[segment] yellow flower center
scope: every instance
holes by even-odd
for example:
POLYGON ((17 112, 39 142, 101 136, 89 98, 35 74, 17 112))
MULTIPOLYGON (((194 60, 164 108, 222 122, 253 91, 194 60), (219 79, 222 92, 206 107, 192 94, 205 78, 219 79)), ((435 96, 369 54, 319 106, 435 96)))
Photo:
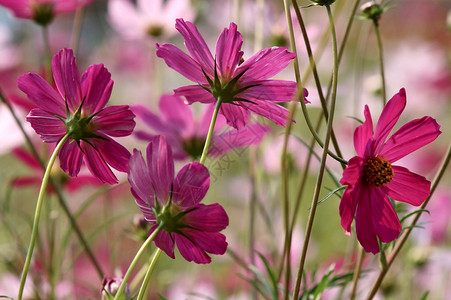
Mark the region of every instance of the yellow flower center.
POLYGON ((372 157, 367 160, 365 165, 363 169, 363 175, 365 182, 371 185, 378 187, 383 186, 388 183, 392 181, 394 173, 390 163, 386 160, 380 157, 372 157))

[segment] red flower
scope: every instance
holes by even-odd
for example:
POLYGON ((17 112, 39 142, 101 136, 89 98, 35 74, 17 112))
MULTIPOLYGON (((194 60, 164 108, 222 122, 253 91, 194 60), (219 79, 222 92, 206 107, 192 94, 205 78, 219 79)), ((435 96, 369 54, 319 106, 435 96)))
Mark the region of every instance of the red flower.
POLYGON ((406 97, 405 90, 401 89, 385 106, 373 134, 373 125, 368 106, 365 107, 365 123, 357 128, 354 134, 354 144, 357 155, 350 160, 344 172, 340 183, 347 186, 340 203, 339 211, 341 218, 341 224, 347 235, 351 230, 351 225, 355 214, 357 238, 366 252, 379 253, 379 247, 377 238, 382 242, 387 243, 392 241, 398 237, 401 231, 401 224, 389 198, 418 206, 430 195, 430 182, 422 176, 413 173, 404 167, 393 165, 396 161, 435 140, 441 132, 440 127, 432 117, 425 117, 411 121, 403 126, 387 139, 390 132, 399 118, 406 105, 406 97))

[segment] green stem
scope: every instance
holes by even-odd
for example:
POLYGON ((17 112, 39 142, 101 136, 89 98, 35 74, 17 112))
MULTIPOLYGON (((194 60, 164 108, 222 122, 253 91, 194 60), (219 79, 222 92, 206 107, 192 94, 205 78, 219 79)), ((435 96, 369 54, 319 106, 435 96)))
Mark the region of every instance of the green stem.
POLYGON ((143 254, 145 250, 151 243, 160 230, 163 228, 163 224, 160 224, 146 240, 136 254, 129 267, 116 294, 114 298, 114 300, 124 299, 122 297, 122 296, 125 290, 126 285, 133 270, 138 262, 138 261, 143 254))
POLYGON ((352 292, 351 290, 350 300, 354 300, 356 295, 357 287, 361 272, 363 260, 365 254, 365 250, 362 248, 361 248, 358 260, 354 270, 353 279, 352 292))
POLYGON ((145 296, 148 289, 148 285, 150 281, 151 276, 157 261, 162 252, 161 248, 157 248, 153 256, 147 271, 140 289, 137 298, 137 300, 143 300, 145 296))
POLYGON ((375 283, 372 288, 367 298, 368 300, 372 299, 375 295, 381 284, 386 274, 393 263, 393 262, 401 250, 406 241, 419 219, 422 213, 425 209, 429 201, 434 193, 446 170, 451 160, 451 143, 448 149, 444 160, 437 174, 432 183, 431 187, 431 191, 429 196, 423 203, 419 208, 420 212, 416 214, 411 223, 404 232, 398 240, 395 247, 388 257, 387 259, 385 268, 382 268, 375 283))
POLYGON ((50 84, 52 84, 52 78, 51 59, 52 61, 51 55, 51 51, 49 39, 48 30, 48 26, 43 26, 42 29, 43 40, 44 46, 44 50, 45 74, 46 81, 50 84))
POLYGON ((38 228, 41 210, 46 189, 49 181, 50 173, 59 151, 63 145, 65 141, 69 138, 69 134, 66 134, 59 142, 54 151, 50 159, 44 174, 37 202, 33 224, 30 242, 29 247, 26 258, 21 277, 20 286, 18 296, 18 300, 22 300, 23 291, 31 261, 32 256, 38 234, 38 228))
POLYGON ((381 36, 379 28, 379 26, 376 20, 373 22, 377 38, 379 53, 379 61, 381 76, 381 91, 383 103, 384 107, 385 106, 387 101, 386 96, 386 86, 384 69, 383 56, 383 49, 381 36))
POLYGON ((81 7, 76 10, 75 15, 74 22, 72 30, 71 43, 71 48, 74 52, 74 54, 76 57, 79 49, 80 38, 83 20, 84 11, 84 7, 81 7))
MULTIPOLYGON (((84 248, 88 256, 95 268, 97 272, 100 279, 102 279, 104 274, 101 268, 89 246, 80 228, 76 222, 69 209, 64 199, 60 186, 54 182, 53 178, 49 178, 50 185, 53 187, 58 199, 59 203, 70 222, 71 226, 74 230, 80 242, 84 248)), ((30 138, 24 129, 22 123, 17 116, 14 110, 9 103, 5 98, 3 94, 0 89, 0 99, 7 107, 21 131, 24 137, 26 142, 32 153, 41 166, 42 169, 45 170, 46 166, 39 155, 30 138)))
POLYGON ((206 160, 211 142, 215 125, 219 109, 222 103, 222 99, 218 97, 216 104, 211 121, 208 132, 201 157, 199 163, 204 164, 206 160))
POLYGON ((332 93, 331 98, 331 105, 329 118, 327 126, 327 130, 319 172, 315 188, 314 197, 313 197, 308 219, 306 232, 297 277, 293 299, 298 299, 300 289, 300 285, 304 268, 308 246, 313 226, 314 217, 315 215, 321 189, 327 155, 331 134, 336 101, 338 72, 338 55, 337 42, 333 17, 331 10, 329 5, 325 5, 327 12, 330 25, 332 39, 334 63, 333 68, 332 93))

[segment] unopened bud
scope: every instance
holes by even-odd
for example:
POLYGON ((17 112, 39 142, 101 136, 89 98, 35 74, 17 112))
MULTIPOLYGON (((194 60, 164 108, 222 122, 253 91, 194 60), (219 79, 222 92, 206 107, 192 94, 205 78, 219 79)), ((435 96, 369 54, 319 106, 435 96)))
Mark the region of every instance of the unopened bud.
MULTIPOLYGON (((115 296, 123 280, 122 278, 117 277, 113 277, 111 278, 104 278, 102 283, 101 300, 108 300, 115 296)), ((125 295, 124 299, 131 299, 131 293, 129 288, 127 284, 125 291, 125 295)))
POLYGON ((377 24, 381 16, 385 9, 378 4, 373 1, 369 1, 361 5, 360 9, 362 14, 364 18, 373 20, 376 24, 377 24))
POLYGON ((313 2, 317 5, 325 6, 326 5, 330 5, 336 1, 334 0, 310 0, 313 2))

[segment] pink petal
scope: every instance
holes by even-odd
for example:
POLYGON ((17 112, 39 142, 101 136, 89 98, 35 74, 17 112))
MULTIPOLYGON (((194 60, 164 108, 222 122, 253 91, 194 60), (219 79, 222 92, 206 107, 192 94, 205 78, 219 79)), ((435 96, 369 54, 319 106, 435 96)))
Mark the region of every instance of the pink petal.
POLYGON ((226 228, 229 224, 229 220, 227 214, 222 206, 217 203, 207 205, 197 204, 195 209, 186 214, 183 218, 183 222, 187 224, 190 228, 194 228, 201 231, 212 232, 218 232, 226 228))
MULTIPOLYGON (((345 191, 340 202, 339 209, 339 213, 341 220, 341 225, 345 231, 346 235, 350 235, 351 231, 351 227, 355 214, 358 202, 356 197, 352 197, 353 192, 354 188, 350 186, 348 186, 345 191)), ((356 187, 357 189, 361 187, 356 187)))
POLYGON ((174 182, 173 191, 173 202, 183 207, 191 207, 196 204, 200 202, 205 196, 208 190, 210 182, 210 178, 209 173, 207 168, 201 164, 197 162, 193 162, 186 165, 180 170, 174 182))
POLYGON ((65 124, 61 120, 54 116, 39 108, 36 108, 31 110, 27 117, 27 121, 31 124, 32 128, 40 135, 43 141, 49 143, 58 142, 66 133, 66 128, 65 124))
POLYGON ((83 111, 86 116, 90 116, 105 107, 110 97, 113 85, 113 81, 111 79, 111 75, 105 67, 101 64, 89 66, 87 70, 83 74, 81 78, 81 89, 84 100, 83 107, 83 111))
POLYGON ((271 48, 267 48, 258 52, 245 61, 236 69, 235 74, 239 74, 245 70, 246 70, 242 78, 241 82, 251 82, 257 80, 264 80, 272 77, 282 71, 291 61, 295 57, 295 53, 289 53, 285 47, 273 47, 271 48))
POLYGON ((294 81, 274 80, 256 81, 257 86, 252 87, 237 95, 235 97, 249 99, 249 98, 267 101, 278 102, 284 102, 293 101, 294 97, 297 90, 297 85, 294 81))
POLYGON ((221 77, 226 78, 231 78, 243 55, 241 48, 243 41, 242 35, 237 31, 237 25, 233 23, 230 23, 229 29, 225 28, 219 37, 216 46, 216 55, 217 63, 221 77))
POLYGON ((136 105, 131 108, 134 114, 140 119, 148 126, 152 129, 158 132, 165 134, 167 128, 166 126, 159 117, 147 108, 146 106, 142 105, 136 105))
POLYGON ((376 234, 379 238, 379 240, 385 243, 388 243, 398 238, 401 231, 401 225, 397 215, 390 201, 386 195, 384 195, 380 189, 374 188, 371 194, 372 220, 376 234))
POLYGON ((132 133, 135 126, 135 122, 134 120, 135 116, 130 109, 128 105, 121 105, 119 106, 110 106, 106 107, 99 112, 91 121, 94 125, 94 128, 98 131, 110 136, 117 137, 121 137, 128 136, 132 133))
POLYGON ((135 203, 137 204, 144 216, 147 221, 155 223, 156 221, 153 210, 150 208, 153 207, 153 201, 147 201, 147 202, 138 196, 135 189, 132 188, 131 191, 132 196, 135 198, 135 203))
POLYGON ((357 237, 360 243, 366 252, 370 252, 376 254, 380 251, 372 218, 372 207, 371 205, 373 202, 378 200, 382 202, 384 199, 371 199, 370 195, 371 193, 369 189, 361 189, 361 192, 355 195, 357 197, 358 205, 356 216, 356 231, 357 237))
POLYGON ((15 148, 12 150, 12 154, 24 163, 33 169, 38 170, 40 173, 42 170, 42 168, 40 164, 36 158, 29 152, 21 148, 15 148))
POLYGON ((195 102, 206 103, 214 103, 216 100, 211 93, 202 88, 201 86, 197 85, 190 85, 188 86, 183 86, 178 88, 174 90, 175 95, 185 97, 189 105, 195 102))
MULTIPOLYGON (((184 52, 175 46, 170 44, 157 45, 157 50, 156 55, 164 60, 167 65, 188 79, 195 82, 202 84, 207 84, 207 80, 204 75, 200 66, 199 63, 194 60, 184 52)), ((204 70, 208 75, 207 70, 204 70)))
POLYGON ((353 186, 357 184, 357 183, 360 179, 362 175, 363 166, 365 162, 365 160, 359 156, 355 156, 348 161, 348 164, 346 168, 343 173, 342 179, 340 181, 341 184, 346 185, 353 186))
POLYGON ((271 132, 271 128, 268 126, 260 124, 248 124, 248 125, 239 130, 230 130, 222 134, 213 137, 212 143, 209 150, 209 155, 218 156, 227 152, 232 149, 236 148, 245 147, 252 145, 258 145, 261 141, 266 133, 271 132))
MULTIPOLYGON (((364 116, 365 114, 365 121, 361 126, 357 127, 354 133, 354 146, 357 154, 361 157, 367 156, 365 154, 365 153, 368 147, 368 144, 373 134, 373 127, 371 115, 369 109, 367 105, 365 105, 364 116)), ((368 149, 369 152, 372 149, 368 149)), ((370 153, 366 154, 370 156, 370 153)))
POLYGON ((392 166, 394 173, 393 180, 385 186, 388 191, 388 196, 395 200, 405 202, 415 206, 421 205, 424 201, 430 194, 431 183, 422 176, 414 173, 403 167, 399 166, 392 166))
POLYGON ((22 74, 18 79, 18 86, 21 91, 23 91, 34 104, 43 110, 51 114, 54 114, 66 118, 67 115, 65 106, 64 101, 61 97, 43 78, 36 74, 32 73, 22 74))
POLYGON ((164 137, 159 135, 154 138, 149 144, 147 148, 147 164, 150 171, 150 175, 155 189, 158 200, 164 202, 169 198, 172 185, 174 178, 174 165, 172 156, 172 152, 166 141, 164 137))
MULTIPOLYGON (((170 234, 167 232, 163 230, 161 230, 156 236, 154 240, 155 241, 155 245, 162 250, 170 257, 174 259, 175 257, 174 253, 175 243, 175 239, 174 241, 172 235, 177 235, 175 234, 170 234)), ((148 235, 150 235, 157 227, 158 226, 154 226, 149 231, 148 235)))
MULTIPOLYGON (((199 119, 198 126, 197 125, 195 136, 200 137, 206 137, 208 132, 211 121, 216 104, 215 103, 211 103, 211 104, 206 105, 199 119)), ((214 131, 218 131, 226 125, 226 120, 223 116, 218 114, 215 124, 214 131)))
POLYGON ((52 67, 55 84, 60 94, 67 102, 70 109, 74 112, 80 106, 82 98, 81 96, 80 81, 80 77, 75 58, 71 49, 64 48, 55 55, 52 60, 52 67))
POLYGON ((198 264, 206 264, 211 262, 211 258, 199 247, 193 243, 193 242, 182 235, 180 234, 174 234, 175 240, 180 253, 188 262, 193 261, 198 264))
POLYGON ((387 137, 399 118, 406 105, 406 94, 404 89, 401 89, 398 93, 393 96, 390 101, 388 101, 382 112, 375 129, 374 138, 373 153, 379 153, 380 150, 387 137))
POLYGON ((132 189, 140 199, 147 201, 147 205, 153 205, 153 197, 154 191, 151 184, 151 179, 150 175, 149 170, 140 151, 135 148, 129 160, 128 180, 130 184, 132 189))
POLYGON ((76 141, 72 139, 68 139, 63 145, 58 155, 60 162, 60 167, 64 172, 68 172, 70 176, 74 177, 78 175, 83 161, 83 153, 80 149, 76 141))
POLYGON ((176 19, 176 23, 175 27, 181 34, 184 37, 185 45, 192 58, 199 63, 207 74, 213 74, 214 66, 214 60, 208 47, 203 38, 194 24, 190 22, 186 22, 182 19, 178 18, 180 19, 176 19))
POLYGON ((99 151, 87 143, 83 141, 81 141, 82 148, 84 152, 85 156, 84 155, 84 160, 87 166, 91 173, 105 183, 111 184, 115 184, 119 181, 117 179, 107 164, 107 163, 99 151))
POLYGON ((25 18, 32 19, 33 17, 33 13, 30 5, 29 0, 0 0, 0 5, 4 6, 12 10, 13 11, 15 16, 19 18, 25 18))
POLYGON ((119 171, 124 172, 128 172, 128 165, 130 154, 128 150, 124 147, 115 141, 111 139, 104 136, 102 140, 98 138, 90 140, 91 143, 99 152, 108 165, 119 171))
POLYGON ((414 120, 409 122, 403 126, 392 135, 383 146, 379 154, 392 163, 435 140, 441 133, 440 127, 434 119, 430 117, 423 117, 423 118, 414 120))
POLYGON ((288 110, 284 107, 275 103, 270 102, 266 101, 262 101, 255 99, 247 99, 255 103, 242 102, 241 105, 252 112, 255 113, 272 121, 279 126, 287 126, 287 121, 289 114, 288 110))
POLYGON ((160 115, 163 121, 168 128, 178 133, 179 136, 185 138, 193 134, 194 128, 194 119, 192 110, 180 97, 173 95, 163 95, 160 99, 159 105, 160 115))
POLYGON ((207 232, 190 229, 186 229, 182 231, 186 237, 202 250, 212 254, 223 255, 227 249, 228 243, 226 242, 226 238, 223 234, 216 232, 207 232))
POLYGON ((237 129, 239 129, 243 127, 248 123, 250 114, 248 110, 239 105, 227 103, 222 103, 220 107, 220 112, 225 118, 227 120, 227 124, 237 129))
POLYGON ((63 1, 61 0, 59 1, 54 1, 54 9, 55 13, 65 12, 69 12, 74 11, 78 8, 85 6, 93 1, 94 0, 67 0, 63 1))

